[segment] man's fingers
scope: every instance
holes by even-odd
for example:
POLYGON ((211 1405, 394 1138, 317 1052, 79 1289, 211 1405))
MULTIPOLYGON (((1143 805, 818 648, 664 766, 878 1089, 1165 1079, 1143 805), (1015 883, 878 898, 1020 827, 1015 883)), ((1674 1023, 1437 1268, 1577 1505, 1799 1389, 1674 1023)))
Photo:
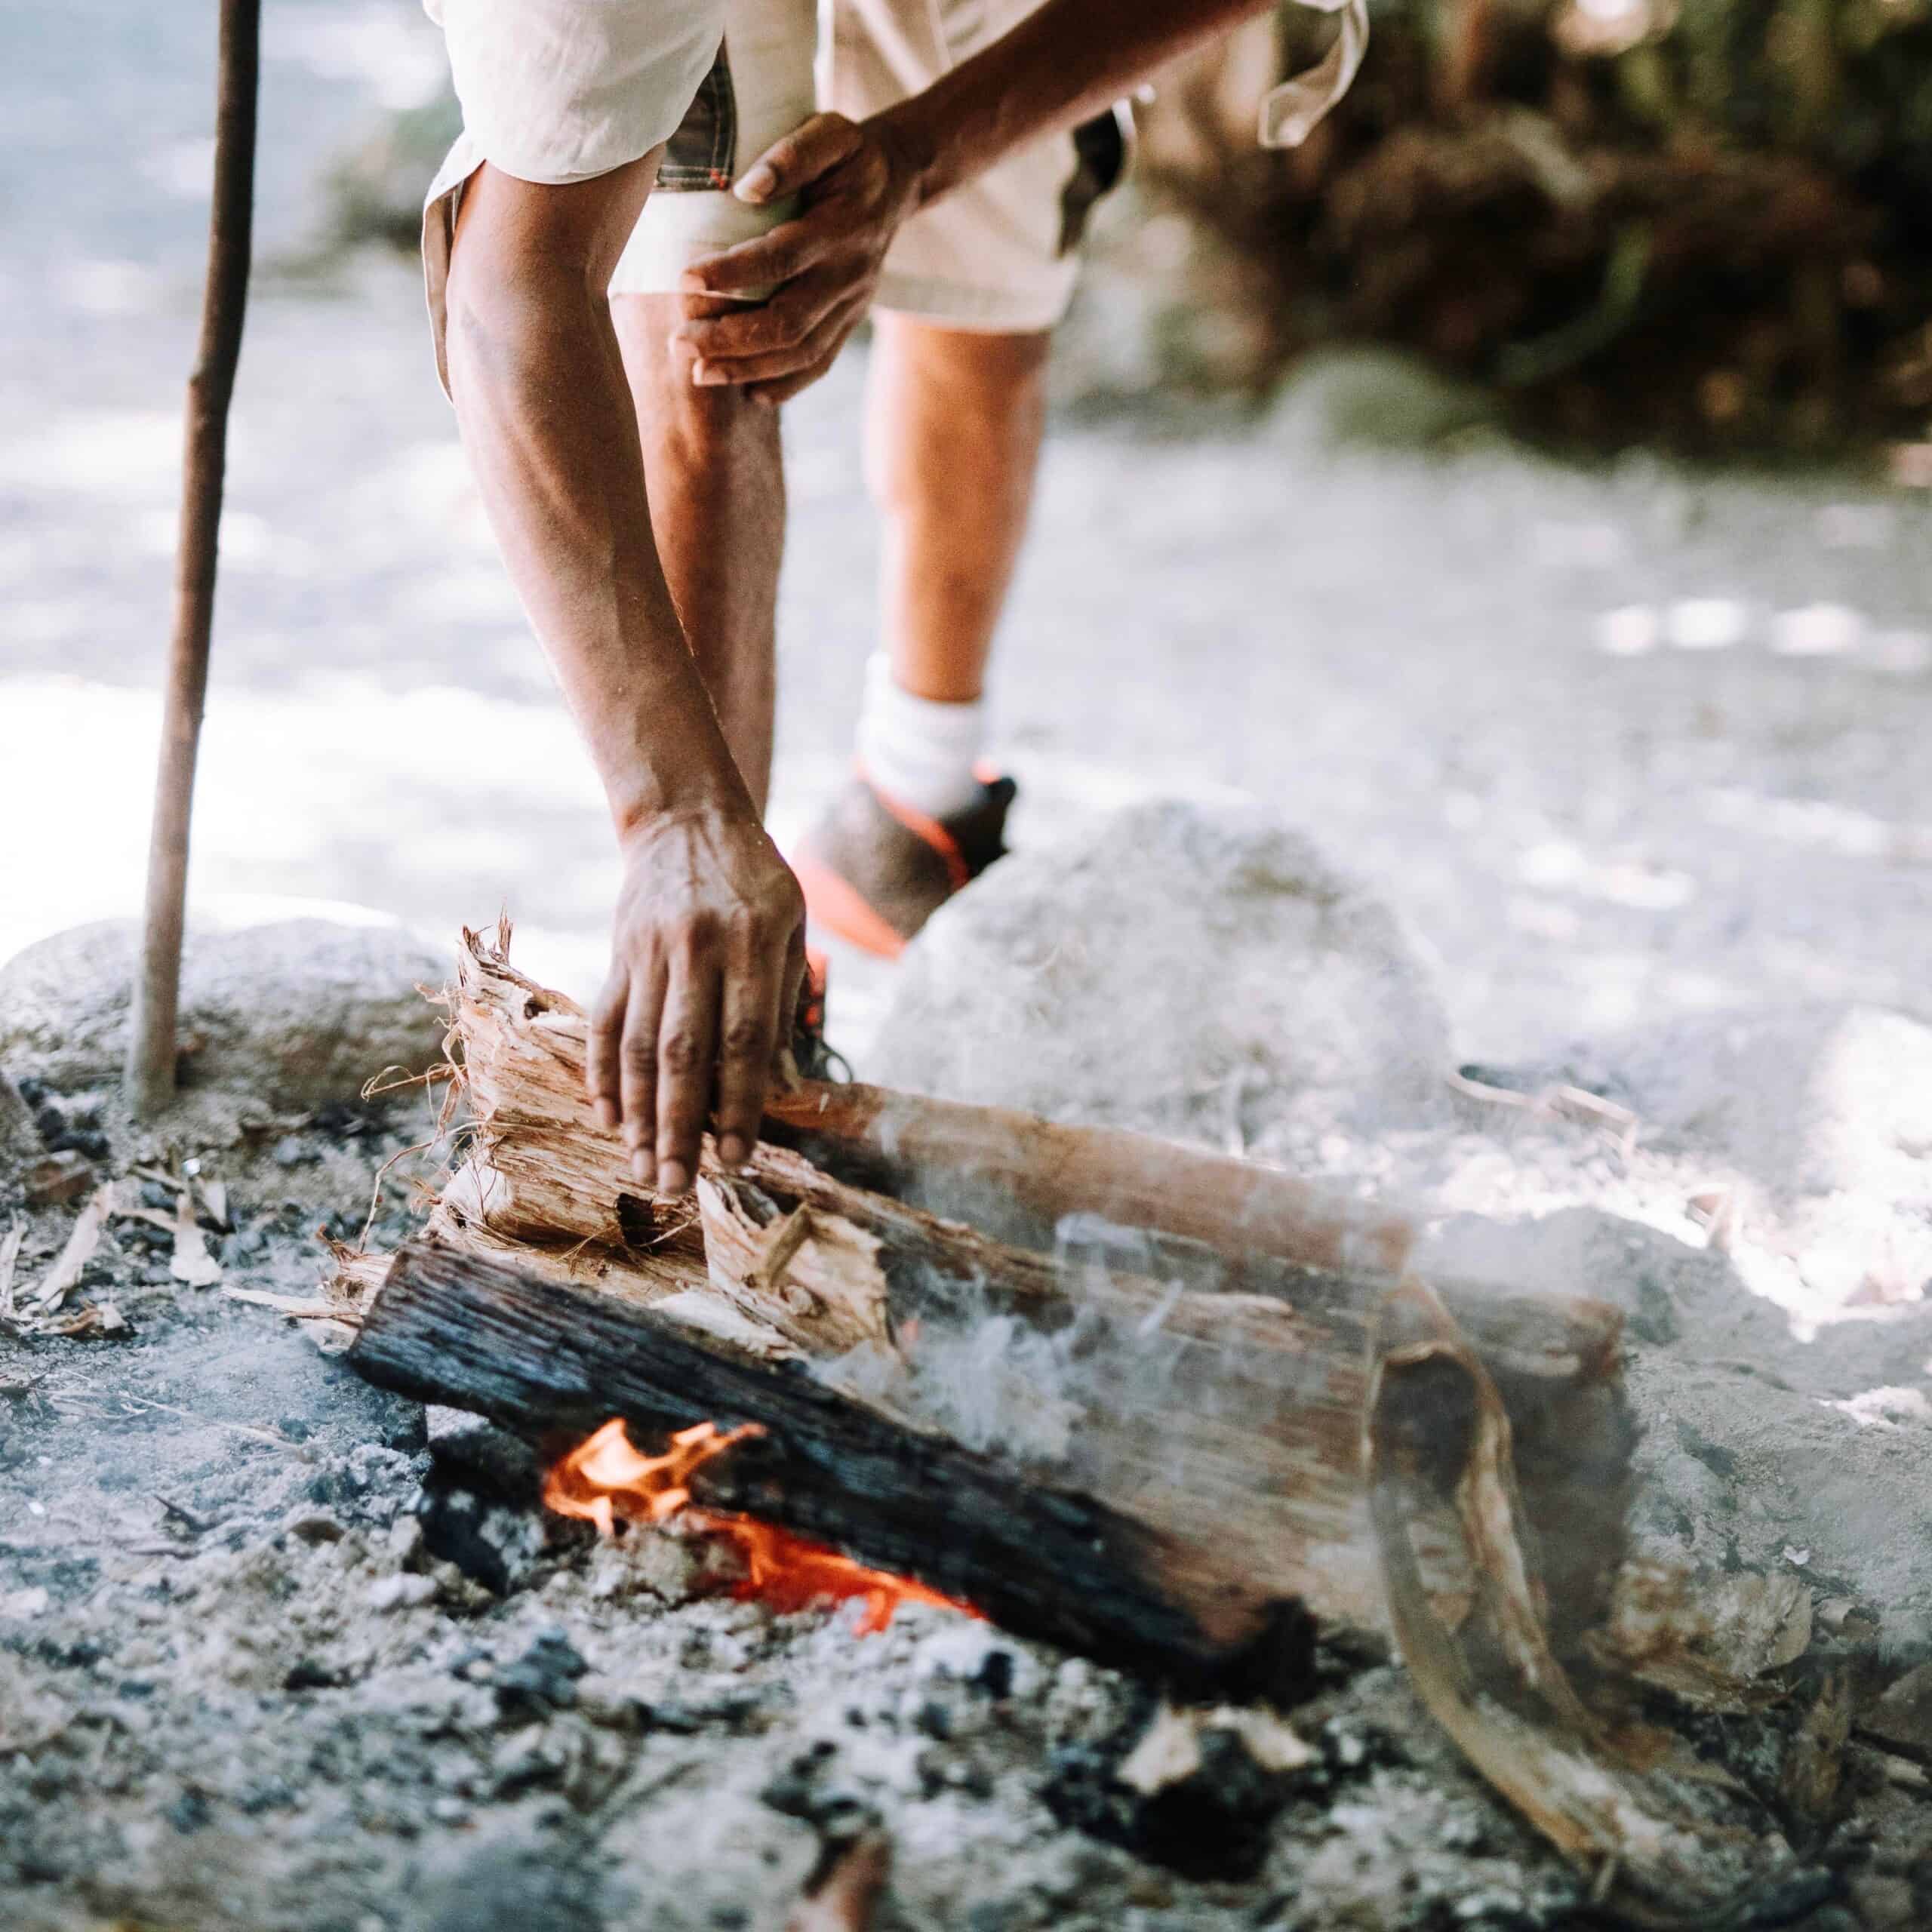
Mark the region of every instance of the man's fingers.
POLYGON ((657 1184, 659 1192, 676 1195, 688 1189, 696 1172, 699 1144, 717 1072, 719 1010, 718 973, 712 957, 687 955, 675 967, 666 990, 657 1041, 657 1184))
POLYGON ((756 1140, 776 1043, 786 1011, 779 1004, 783 977, 766 949, 749 943, 734 952, 726 974, 722 993, 718 1084, 717 1127, 718 1155, 727 1164, 735 1166, 746 1160, 756 1140))
POLYGON ((704 257, 686 269, 680 279, 680 291, 686 294, 741 294, 765 289, 786 282, 821 261, 829 251, 844 242, 843 224, 827 222, 827 211, 820 210, 814 221, 795 220, 783 223, 762 235, 704 257))
POLYGON ((591 1024, 586 1065, 586 1088, 600 1125, 607 1133, 617 1128, 622 1114, 620 1051, 623 1027, 629 1000, 629 977, 627 972, 615 965, 591 1010, 591 1024))
POLYGON ((845 116, 834 113, 817 113, 766 149, 734 183, 732 192, 740 201, 757 204, 793 194, 854 153, 862 143, 859 128, 845 116))
POLYGON ((782 379, 744 384, 742 392, 751 400, 775 408, 813 385, 829 371, 843 343, 842 340, 829 355, 808 368, 782 379))
POLYGON ((665 995, 664 969, 654 961, 632 974, 623 1026, 621 1051, 622 1109, 626 1141, 631 1151, 632 1171, 636 1179, 646 1186, 655 1184, 655 1130, 658 1084, 658 1038, 665 995))
POLYGON ((754 307, 737 305, 723 315, 686 321, 673 340, 709 365, 718 367, 743 356, 767 353, 797 344, 833 307, 853 294, 849 277, 823 268, 804 276, 775 294, 769 302, 754 307))
POLYGON ((797 1026, 807 966, 804 924, 795 927, 788 948, 783 972, 778 1014, 779 1023, 776 1048, 789 1048, 797 1026))
POLYGON ((798 344, 761 354, 740 357, 725 366, 734 383, 753 383, 789 377, 807 368, 815 369, 830 361, 864 313, 866 301, 860 297, 835 306, 798 344))

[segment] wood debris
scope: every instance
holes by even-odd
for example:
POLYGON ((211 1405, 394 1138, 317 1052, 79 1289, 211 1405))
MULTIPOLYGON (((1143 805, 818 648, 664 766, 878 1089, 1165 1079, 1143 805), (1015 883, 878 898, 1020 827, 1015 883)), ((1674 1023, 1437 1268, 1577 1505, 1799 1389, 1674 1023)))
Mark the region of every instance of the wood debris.
MULTIPOLYGON (((1438 1296, 1413 1282, 1391 1294, 1383 1314, 1365 1419, 1368 1481, 1397 1641, 1420 1697, 1475 1766, 1564 1854, 1592 1875, 1595 1898, 1638 1925, 1701 1929, 1802 1874, 1789 1848, 1757 1799, 1669 1732, 1632 1725, 1623 1711, 1601 1711, 1585 1701, 1558 1650, 1574 1598, 1552 1587, 1518 1490, 1509 1417, 1494 1382, 1438 1296), (1462 1540, 1476 1590, 1466 1612, 1447 1612, 1428 1589, 1418 1555, 1429 1534, 1462 1540)), ((1572 1632, 1564 1648, 1575 1648, 1592 1633, 1572 1632)))
POLYGON ((69 1149, 49 1155, 28 1167, 22 1180, 28 1205, 62 1204, 78 1198, 97 1180, 96 1170, 79 1152, 69 1149))
POLYGON ((32 1292, 40 1314, 45 1315, 57 1311, 75 1285, 95 1254, 116 1205, 117 1194, 115 1183, 109 1182, 100 1186, 82 1211, 60 1256, 32 1292))
POLYGON ((14 1280, 18 1257, 26 1235, 26 1223, 17 1217, 11 1218, 5 1235, 0 1237, 0 1321, 12 1318, 14 1306, 14 1280))
MULTIPOLYGON (((414 1242, 398 1259, 343 1253, 334 1292, 364 1318, 352 1361, 378 1380, 536 1432, 625 1416, 640 1444, 712 1416, 761 1422, 764 1435, 692 1479, 701 1507, 746 1507, 974 1601, 997 1620, 1167 1679, 1226 1684, 1274 1606, 1300 1601, 1327 1623, 1393 1634, 1425 1702, 1475 1765, 1633 1924, 1702 1927, 1755 1897, 1811 1883, 1758 1798, 1633 1711, 1664 1694, 1722 1712, 1789 1694, 1787 1667, 1810 1641, 1810 1589, 1790 1573, 1718 1580, 1641 1562, 1626 1544, 1632 1432, 1620 1383, 1619 1318, 1595 1303, 1407 1275, 1412 1223, 1247 1162, 871 1088, 802 1081, 769 1100, 764 1134, 743 1174, 703 1163, 698 1214, 641 1193, 583 1100, 584 1017, 469 934, 450 1002, 475 1124, 468 1155, 414 1242), (998 1365, 947 1366, 944 1349, 1002 1322, 1021 1336, 1093 1324, 1164 1362, 1155 1386, 1104 1354, 1094 1389, 1057 1381, 961 1454, 974 1424, 933 1400, 931 1377, 982 1393, 999 1383, 998 1365), (995 1522, 1051 1505, 1007 1554, 968 1577, 958 1569, 961 1497, 983 1492, 995 1522), (1110 1569, 1068 1589, 1085 1555, 1045 1556, 1044 1524, 1069 1509, 1097 1509, 1110 1569), (1057 1402, 1066 1411, 1051 1441, 1026 1435, 1057 1402), (937 1511, 956 1533, 936 1543, 926 1519, 937 1511), (1069 1596, 1081 1605, 1079 1630, 1057 1617, 1069 1596)), ((1476 1097, 1589 1123, 1627 1152, 1638 1124, 1627 1108, 1566 1086, 1531 1096, 1485 1088, 1476 1097)), ((1174 1713, 1143 1741, 1147 1777, 1174 1772, 1201 1720, 1174 1713)), ((1823 1718, 1794 1788, 1824 1801, 1833 1731, 1823 1718)))
POLYGON ((1113 1769, 1115 1780, 1146 1798, 1193 1776, 1202 1767, 1202 1738, 1211 1731, 1229 1731, 1240 1739, 1249 1756, 1263 1771, 1277 1774, 1298 1770, 1314 1761, 1316 1753, 1287 1722, 1262 1705, 1184 1708, 1166 1703, 1160 1709, 1130 1752, 1113 1769))
POLYGON ((884 1832, 873 1829, 851 1841, 829 1845, 800 1898, 785 1921, 784 1932, 869 1932, 891 1869, 891 1847, 884 1832))
POLYGON ((192 1196, 185 1190, 178 1193, 174 1224, 174 1251, 170 1269, 171 1276, 192 1287, 205 1288, 219 1284, 223 1278, 221 1266, 209 1251, 198 1222, 192 1196))

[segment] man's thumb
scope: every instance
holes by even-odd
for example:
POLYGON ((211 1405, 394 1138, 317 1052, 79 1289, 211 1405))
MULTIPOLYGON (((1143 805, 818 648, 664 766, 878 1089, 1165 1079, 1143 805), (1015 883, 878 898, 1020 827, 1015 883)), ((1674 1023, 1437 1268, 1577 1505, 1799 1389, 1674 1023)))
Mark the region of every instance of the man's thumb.
POLYGON ((860 144, 857 125, 841 114, 817 114, 769 147, 734 183, 732 192, 740 201, 755 205, 793 195, 851 155, 860 144))

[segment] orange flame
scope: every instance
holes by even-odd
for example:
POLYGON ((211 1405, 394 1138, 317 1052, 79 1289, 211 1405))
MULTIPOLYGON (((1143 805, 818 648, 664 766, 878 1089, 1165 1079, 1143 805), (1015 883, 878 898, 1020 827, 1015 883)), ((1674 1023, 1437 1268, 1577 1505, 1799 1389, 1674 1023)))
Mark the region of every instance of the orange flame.
POLYGON ((800 1611, 821 1601, 863 1598, 865 1607, 856 1626, 860 1635, 886 1629, 900 1604, 915 1601, 979 1617, 971 1605, 930 1589, 915 1580, 869 1567, 826 1546, 749 1516, 691 1509, 689 1483, 697 1470, 737 1443, 764 1433, 758 1424, 746 1424, 727 1432, 708 1422, 677 1432, 664 1454, 645 1457, 632 1445, 619 1417, 606 1423, 552 1467, 544 1478, 543 1503, 555 1513, 592 1521, 605 1536, 614 1535, 617 1519, 656 1525, 679 1515, 692 1529, 723 1540, 737 1551, 745 1573, 733 1586, 734 1595, 761 1601, 781 1614, 800 1611))

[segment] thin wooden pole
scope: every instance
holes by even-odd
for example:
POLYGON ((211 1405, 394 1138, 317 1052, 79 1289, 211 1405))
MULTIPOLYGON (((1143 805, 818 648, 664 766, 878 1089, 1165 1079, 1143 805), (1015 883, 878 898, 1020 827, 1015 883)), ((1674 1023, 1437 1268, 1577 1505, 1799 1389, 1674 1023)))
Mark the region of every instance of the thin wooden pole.
POLYGON ((196 361, 186 388, 182 509, 177 561, 174 605, 149 863, 143 946, 136 974, 126 1081, 130 1103, 139 1115, 165 1106, 174 1089, 179 990, 194 780, 207 685, 225 467, 227 419, 240 351, 251 262, 261 0, 220 0, 215 153, 208 265, 196 361))

